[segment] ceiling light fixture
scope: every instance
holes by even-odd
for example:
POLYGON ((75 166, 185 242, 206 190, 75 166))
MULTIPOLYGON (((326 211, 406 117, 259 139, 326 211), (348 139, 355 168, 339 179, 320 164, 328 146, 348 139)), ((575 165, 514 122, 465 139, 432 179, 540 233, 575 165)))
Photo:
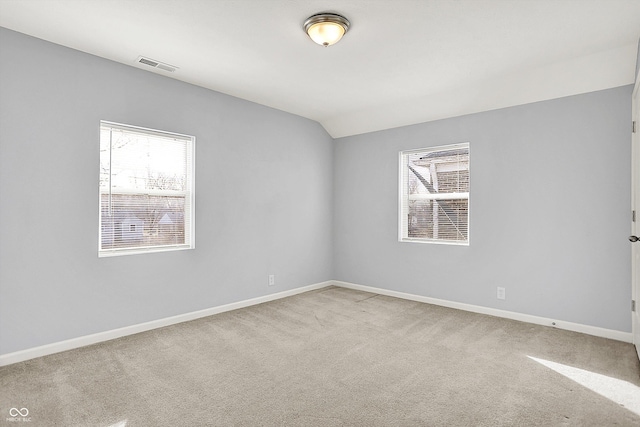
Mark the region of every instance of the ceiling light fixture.
POLYGON ((315 43, 326 47, 337 43, 349 29, 350 23, 346 18, 340 15, 331 13, 320 13, 312 16, 307 19, 304 24, 304 30, 315 43))

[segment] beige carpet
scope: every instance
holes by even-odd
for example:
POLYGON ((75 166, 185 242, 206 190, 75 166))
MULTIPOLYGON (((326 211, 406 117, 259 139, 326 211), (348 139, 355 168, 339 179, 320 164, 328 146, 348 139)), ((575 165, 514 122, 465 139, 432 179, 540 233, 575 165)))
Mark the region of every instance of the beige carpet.
POLYGON ((539 326, 340 288, 331 287, 268 303, 0 368, 0 425, 23 426, 453 426, 640 426, 640 416, 632 407, 640 389, 640 365, 630 344, 539 326), (31 422, 8 421, 10 408, 27 408, 31 422), (620 402, 610 393, 621 392, 620 402))

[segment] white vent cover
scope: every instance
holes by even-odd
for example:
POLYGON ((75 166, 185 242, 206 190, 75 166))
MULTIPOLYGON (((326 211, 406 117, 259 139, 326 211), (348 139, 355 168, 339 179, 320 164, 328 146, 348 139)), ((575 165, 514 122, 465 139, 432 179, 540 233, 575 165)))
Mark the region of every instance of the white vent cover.
POLYGON ((136 61, 137 62, 151 67, 160 69, 169 72, 173 72, 177 70, 179 68, 174 66, 164 63, 148 58, 141 56, 139 56, 136 61))

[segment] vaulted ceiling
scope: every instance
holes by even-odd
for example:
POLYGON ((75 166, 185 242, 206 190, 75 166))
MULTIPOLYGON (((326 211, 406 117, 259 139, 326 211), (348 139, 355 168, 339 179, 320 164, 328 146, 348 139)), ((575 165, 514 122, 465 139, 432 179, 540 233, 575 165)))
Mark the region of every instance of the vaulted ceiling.
POLYGON ((316 120, 335 138, 624 85, 633 83, 640 26, 640 0, 80 0, 0 0, 0 26, 102 57, 316 120), (351 28, 339 44, 326 48, 314 44, 301 29, 306 18, 318 12, 338 12, 351 20, 351 28), (179 67, 172 73, 148 67, 137 62, 139 55, 179 67))

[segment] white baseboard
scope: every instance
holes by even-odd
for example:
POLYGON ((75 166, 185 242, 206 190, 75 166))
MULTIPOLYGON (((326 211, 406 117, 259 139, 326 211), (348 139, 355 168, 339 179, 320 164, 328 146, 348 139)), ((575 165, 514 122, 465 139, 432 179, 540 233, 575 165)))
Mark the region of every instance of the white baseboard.
POLYGON ((450 301, 416 295, 395 291, 339 281, 330 281, 335 286, 369 292, 403 299, 421 302, 456 309, 504 318, 562 329, 615 340, 629 343, 633 343, 633 335, 629 332, 625 332, 569 322, 492 308, 450 301))
POLYGON ((632 343, 633 339, 632 333, 613 330, 592 326, 557 320, 514 312, 433 298, 345 282, 332 280, 255 298, 161 319, 71 339, 7 354, 0 355, 0 367, 32 359, 126 336, 221 313, 267 302, 330 286, 336 286, 436 305, 525 322, 552 327, 625 342, 632 343))
POLYGON ((126 336, 188 321, 267 302, 330 286, 332 282, 328 281, 315 284, 233 303, 147 322, 62 341, 7 354, 0 355, 0 366, 8 365, 31 359, 77 348, 126 336))

